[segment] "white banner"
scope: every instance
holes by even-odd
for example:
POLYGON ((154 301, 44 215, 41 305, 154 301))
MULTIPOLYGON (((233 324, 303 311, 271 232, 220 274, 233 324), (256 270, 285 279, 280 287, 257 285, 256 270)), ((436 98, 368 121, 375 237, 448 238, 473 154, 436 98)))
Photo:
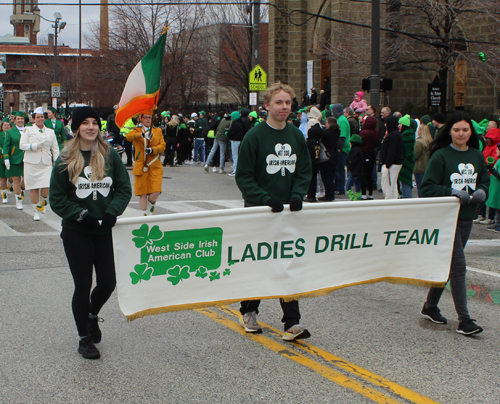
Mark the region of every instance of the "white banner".
POLYGON ((124 314, 130 319, 163 312, 226 304, 248 299, 291 298, 322 295, 343 287, 382 281, 417 284, 427 286, 443 286, 448 278, 459 206, 457 197, 343 202, 306 204, 301 212, 290 212, 287 205, 282 213, 272 213, 268 207, 220 210, 120 219, 113 230, 119 304, 124 314))

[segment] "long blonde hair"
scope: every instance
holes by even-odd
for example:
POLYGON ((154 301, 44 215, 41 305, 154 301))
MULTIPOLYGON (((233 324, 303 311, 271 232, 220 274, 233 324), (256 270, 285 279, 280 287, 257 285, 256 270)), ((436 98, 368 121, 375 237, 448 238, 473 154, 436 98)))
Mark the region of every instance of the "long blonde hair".
MULTIPOLYGON (((68 142, 67 145, 61 154, 61 158, 62 164, 66 166, 63 170, 67 170, 71 182, 76 185, 80 174, 85 166, 84 159, 80 149, 79 138, 80 134, 79 129, 74 133, 74 139, 68 142)), ((102 180, 105 175, 106 161, 109 151, 109 145, 103 137, 102 133, 99 129, 98 135, 92 145, 91 150, 91 157, 89 166, 93 169, 92 170, 90 181, 92 182, 102 180)))
POLYGON ((430 145, 433 140, 430 130, 427 124, 421 124, 419 127, 418 133, 418 137, 422 139, 428 149, 430 145))

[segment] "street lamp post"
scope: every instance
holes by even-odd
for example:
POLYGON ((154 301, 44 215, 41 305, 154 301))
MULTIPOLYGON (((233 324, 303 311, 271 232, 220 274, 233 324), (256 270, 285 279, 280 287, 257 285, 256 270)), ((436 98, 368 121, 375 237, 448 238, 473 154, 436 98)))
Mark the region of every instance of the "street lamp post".
POLYGON ((58 34, 64 29, 66 25, 66 21, 61 21, 62 17, 59 12, 55 12, 54 15, 55 20, 50 20, 40 15, 40 10, 36 5, 33 9, 33 13, 29 12, 25 12, 24 14, 31 15, 35 15, 39 17, 48 22, 53 23, 51 27, 55 29, 54 46, 54 72, 53 83, 57 83, 57 55, 58 57, 57 44, 58 34))

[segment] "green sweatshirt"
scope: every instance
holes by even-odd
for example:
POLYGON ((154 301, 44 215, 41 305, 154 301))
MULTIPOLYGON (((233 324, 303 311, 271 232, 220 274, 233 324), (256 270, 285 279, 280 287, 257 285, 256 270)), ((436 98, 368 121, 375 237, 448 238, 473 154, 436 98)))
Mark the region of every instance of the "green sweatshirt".
POLYGON ((265 122, 248 131, 240 146, 236 174, 236 182, 246 202, 253 205, 264 205, 272 196, 287 204, 292 197, 303 199, 308 190, 312 175, 311 160, 303 134, 299 129, 288 123, 284 129, 280 130, 273 129, 265 122))
POLYGON ((345 116, 346 115, 341 115, 337 120, 340 130, 340 137, 344 137, 345 138, 345 142, 343 147, 341 151, 349 155, 349 154, 351 150, 350 140, 351 134, 351 130, 349 122, 345 116))
POLYGON ((110 148, 106 163, 105 177, 100 181, 90 182, 91 167, 87 165, 90 161, 90 151, 82 151, 85 163, 85 167, 80 174, 77 186, 70 182, 68 173, 61 161, 61 156, 57 159, 51 176, 49 200, 53 211, 62 218, 62 226, 68 228, 91 234, 105 234, 110 230, 100 229, 91 230, 77 221, 83 210, 87 209, 89 213, 99 220, 103 218, 104 213, 109 213, 118 216, 124 212, 132 196, 132 192, 129 175, 120 157, 114 149, 110 148))
MULTIPOLYGON (((485 163, 484 156, 476 149, 470 148, 466 151, 459 151, 449 146, 437 150, 429 160, 421 185, 420 192, 423 197, 452 196, 452 189, 465 190, 471 195, 478 189, 482 189, 487 195, 490 182, 488 171, 485 163)), ((460 205, 459 220, 474 220, 477 216, 477 204, 469 204, 460 205)))

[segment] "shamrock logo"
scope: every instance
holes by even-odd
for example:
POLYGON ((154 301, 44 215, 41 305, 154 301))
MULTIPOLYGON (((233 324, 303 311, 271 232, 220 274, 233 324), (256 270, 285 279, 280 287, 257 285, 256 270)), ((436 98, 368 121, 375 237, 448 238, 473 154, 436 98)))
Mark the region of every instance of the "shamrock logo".
POLYGON ((210 282, 214 281, 215 280, 220 279, 220 273, 216 271, 212 271, 211 273, 210 271, 210 282))
POLYGON ((451 185, 453 189, 462 190, 469 186, 474 192, 476 188, 477 173, 475 173, 475 168, 471 163, 465 164, 462 163, 458 165, 458 173, 452 173, 450 176, 451 185))
POLYGON ((136 248, 142 249, 145 245, 149 244, 153 244, 153 242, 162 239, 164 233, 160 230, 158 225, 153 226, 149 232, 149 227, 147 224, 143 224, 140 228, 132 231, 132 233, 135 237, 131 240, 135 243, 136 248))
POLYGON ((292 174, 295 170, 296 160, 297 158, 295 154, 292 155, 292 147, 288 144, 281 145, 283 144, 278 143, 275 147, 276 155, 269 154, 266 159, 267 165, 266 170, 268 174, 274 174, 281 170, 281 176, 285 176, 285 170, 287 170, 292 174))
POLYGON ((81 199, 86 199, 92 192, 93 196, 93 200, 97 200, 97 193, 99 192, 102 196, 107 197, 110 191, 113 181, 109 176, 102 179, 103 180, 91 182, 90 179, 92 172, 92 168, 88 166, 84 168, 84 173, 85 177, 79 177, 76 184, 76 196, 81 199))
POLYGON ((151 279, 152 271, 153 273, 153 268, 149 267, 147 263, 143 263, 145 264, 138 264, 134 266, 134 268, 135 272, 130 272, 130 276, 132 281, 133 286, 134 285, 142 281, 143 280, 147 281, 151 279))
POLYGON ((231 270, 228 268, 226 268, 223 273, 223 276, 227 276, 231 275, 231 270))
POLYGON ((167 277, 168 282, 169 280, 174 286, 176 285, 181 281, 190 277, 189 270, 189 266, 183 266, 181 269, 180 265, 176 265, 172 268, 168 269, 167 273, 171 276, 167 277))
POLYGON ((206 267, 200 266, 196 272, 195 276, 200 278, 203 279, 207 276, 207 269, 206 267))

